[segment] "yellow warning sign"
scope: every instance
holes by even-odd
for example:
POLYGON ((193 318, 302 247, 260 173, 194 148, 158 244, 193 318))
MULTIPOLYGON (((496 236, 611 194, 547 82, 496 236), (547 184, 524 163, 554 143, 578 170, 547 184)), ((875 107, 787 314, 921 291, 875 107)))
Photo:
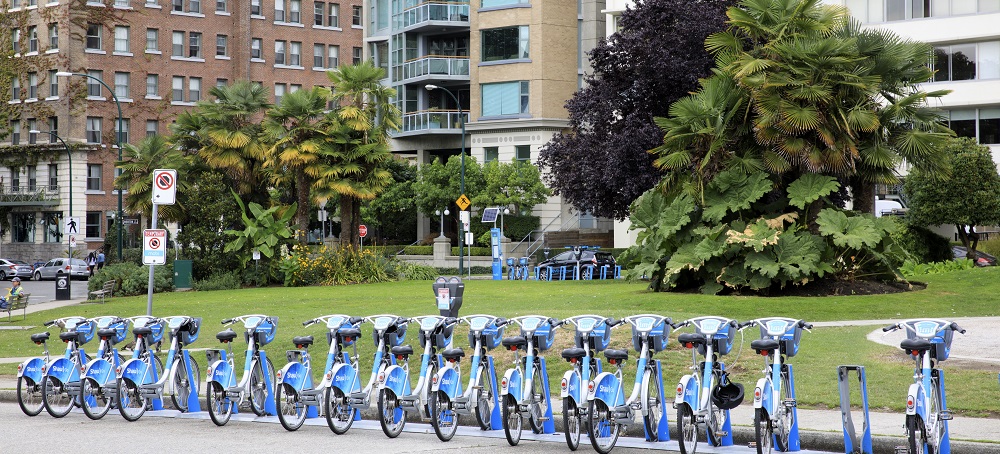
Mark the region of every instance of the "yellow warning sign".
POLYGON ((465 211, 471 204, 471 202, 469 198, 464 194, 457 199, 456 203, 460 210, 465 211))

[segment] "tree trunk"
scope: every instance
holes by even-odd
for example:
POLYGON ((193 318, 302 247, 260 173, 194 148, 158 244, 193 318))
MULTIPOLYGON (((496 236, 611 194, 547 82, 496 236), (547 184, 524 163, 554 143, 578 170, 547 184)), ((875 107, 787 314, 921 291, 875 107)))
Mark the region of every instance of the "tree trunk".
POLYGON ((852 179, 851 189, 853 200, 853 210, 862 213, 874 214, 875 185, 869 182, 861 181, 858 178, 852 179))
POLYGON ((361 201, 356 198, 351 198, 352 208, 351 215, 352 213, 352 221, 355 226, 355 234, 352 239, 352 246, 359 246, 360 238, 357 234, 358 230, 357 229, 361 224, 361 213, 360 215, 361 201))
POLYGON ((297 198, 297 209, 296 218, 298 226, 297 239, 300 244, 306 244, 308 240, 308 228, 310 216, 310 206, 309 199, 310 189, 304 169, 298 168, 295 172, 295 182, 297 198))
POLYGON ((345 195, 340 195, 340 202, 341 230, 340 243, 343 246, 359 247, 358 227, 360 218, 359 212, 360 208, 360 203, 356 198, 345 195))

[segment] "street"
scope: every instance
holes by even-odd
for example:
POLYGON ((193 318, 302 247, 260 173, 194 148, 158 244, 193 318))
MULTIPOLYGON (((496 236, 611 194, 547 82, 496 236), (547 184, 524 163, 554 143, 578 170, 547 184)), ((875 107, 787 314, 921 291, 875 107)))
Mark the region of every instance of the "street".
MULTIPOLYGON (((44 303, 55 299, 55 280, 50 280, 36 281, 32 280, 22 279, 21 285, 24 289, 23 291, 32 295, 30 301, 31 304, 44 303)), ((87 289, 88 281, 82 280, 72 280, 71 284, 71 299, 86 299, 88 293, 87 289)), ((0 290, 5 294, 11 286, 10 280, 0 283, 0 290)))

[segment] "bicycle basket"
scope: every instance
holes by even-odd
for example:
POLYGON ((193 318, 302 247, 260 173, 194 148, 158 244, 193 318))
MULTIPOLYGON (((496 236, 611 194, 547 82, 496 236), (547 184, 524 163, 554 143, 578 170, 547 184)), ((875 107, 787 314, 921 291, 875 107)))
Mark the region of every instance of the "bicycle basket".
POLYGON ((197 340, 200 331, 201 317, 189 319, 186 325, 179 330, 180 342, 185 345, 189 345, 197 340))
POLYGON ((549 349, 553 344, 555 334, 551 324, 545 319, 541 319, 534 332, 534 340, 536 348, 540 351, 543 352, 549 349))
MULTIPOLYGON (((656 319, 649 317, 647 322, 645 317, 641 317, 638 322, 640 325, 645 322, 653 325, 648 334, 650 341, 650 348, 655 352, 663 351, 667 347, 670 334, 672 329, 670 325, 666 324, 664 320, 655 321, 656 319)), ((641 352, 642 348, 642 339, 641 332, 636 325, 632 325, 632 332, 633 347, 637 352, 641 352)))
POLYGON ((76 341, 78 346, 86 343, 93 339, 96 332, 96 324, 92 321, 88 320, 77 324, 74 330, 77 336, 76 341))
POLYGON ((521 257, 518 262, 520 266, 527 266, 528 264, 528 257, 521 257))
MULTIPOLYGON (((395 324, 387 328, 385 336, 386 338, 386 344, 388 347, 399 346, 405 342, 406 333, 407 329, 406 325, 395 324)), ((372 333, 374 345, 377 346, 380 340, 379 337, 379 333, 374 329, 372 333)))
MULTIPOLYGON (((725 328, 721 328, 718 333, 712 336, 711 341, 715 352, 719 355, 726 355, 730 353, 733 347, 736 328, 731 325, 727 325, 725 328)), ((703 344, 698 346, 698 353, 705 356, 706 350, 706 346, 703 344)))
MULTIPOLYGON (((482 329, 482 339, 483 347, 488 350, 492 350, 500 345, 503 335, 504 327, 497 327, 495 322, 489 324, 482 329)), ((475 347, 476 340, 474 333, 470 330, 468 337, 470 347, 475 347)))
MULTIPOLYGON (((609 346, 611 335, 611 330, 604 321, 597 319, 591 319, 588 317, 580 319, 580 323, 591 323, 587 320, 594 320, 594 324, 590 334, 591 344, 594 351, 603 351, 609 346)), ((584 339, 579 329, 575 335, 574 341, 577 348, 583 348, 584 339)), ((589 330, 591 327, 584 326, 589 330)))
MULTIPOLYGON (((273 341, 275 339, 277 330, 277 317, 269 317, 257 325, 253 334, 258 347, 266 345, 273 341)), ((249 335, 245 334, 246 340, 249 340, 249 335)))
POLYGON ((506 265, 509 267, 513 267, 515 263, 515 259, 513 258, 507 258, 506 261, 506 265))

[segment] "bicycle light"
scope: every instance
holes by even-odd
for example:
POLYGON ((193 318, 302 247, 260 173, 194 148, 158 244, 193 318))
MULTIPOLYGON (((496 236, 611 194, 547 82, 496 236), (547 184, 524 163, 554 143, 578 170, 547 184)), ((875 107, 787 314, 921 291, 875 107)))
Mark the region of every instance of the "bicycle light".
POLYGON ((378 376, 378 380, 380 383, 384 383, 385 379, 385 374, 384 372, 380 372, 378 376))
POLYGON ((23 368, 23 364, 19 364, 17 367, 18 374, 19 373, 21 372, 23 368))
POLYGON ((566 379, 564 377, 561 382, 561 389, 566 390, 568 386, 568 383, 566 379))
POLYGON ((914 400, 912 396, 908 396, 906 405, 908 410, 914 408, 914 400))

